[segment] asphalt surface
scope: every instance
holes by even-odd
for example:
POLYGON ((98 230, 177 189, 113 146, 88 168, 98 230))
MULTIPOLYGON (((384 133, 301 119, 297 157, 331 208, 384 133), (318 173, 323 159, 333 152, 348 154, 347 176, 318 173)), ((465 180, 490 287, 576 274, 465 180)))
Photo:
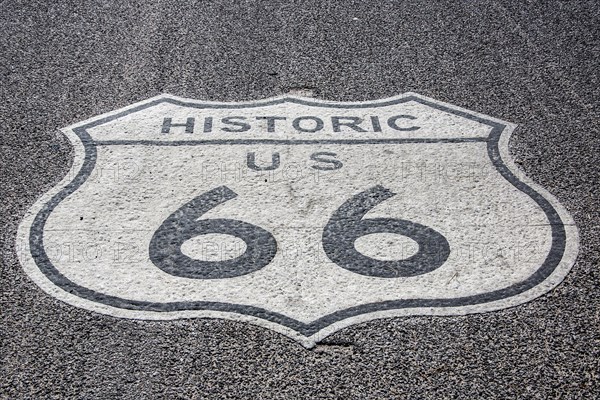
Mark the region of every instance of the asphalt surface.
POLYGON ((600 6, 594 1, 369 2, 365 1, 220 1, 201 2, 147 1, 62 2, 5 1, 0 4, 0 185, 1 189, 0 342, 0 397, 9 399, 68 398, 491 398, 594 398, 600 391, 599 189, 600 177, 600 6), (281 334, 252 325, 220 320, 137 321, 114 318, 71 307, 45 294, 25 275, 17 259, 16 229, 21 218, 39 196, 59 182, 69 169, 73 150, 58 128, 163 93, 205 100, 226 101, 261 99, 292 90, 309 90, 322 99, 354 101, 378 99, 410 91, 519 124, 511 143, 511 151, 526 174, 554 194, 571 213, 580 231, 580 255, 572 271, 560 286, 530 303, 501 311, 461 317, 408 317, 372 321, 341 330, 310 351, 281 334))

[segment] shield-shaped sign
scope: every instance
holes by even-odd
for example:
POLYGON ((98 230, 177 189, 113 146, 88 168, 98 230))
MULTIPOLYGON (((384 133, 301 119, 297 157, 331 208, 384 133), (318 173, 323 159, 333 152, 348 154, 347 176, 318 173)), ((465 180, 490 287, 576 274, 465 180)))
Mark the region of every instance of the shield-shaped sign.
POLYGON ((163 95, 84 121, 63 130, 75 148, 73 171, 34 205, 19 227, 20 260, 27 274, 44 290, 69 304, 118 317, 153 319, 208 317, 251 322, 281 332, 310 347, 327 335, 349 325, 375 318, 423 314, 454 315, 495 310, 527 302, 556 286, 573 265, 578 249, 578 233, 568 213, 550 194, 523 176, 513 163, 507 147, 513 124, 410 93, 373 102, 341 103, 294 97, 282 97, 247 103, 204 102, 163 95))

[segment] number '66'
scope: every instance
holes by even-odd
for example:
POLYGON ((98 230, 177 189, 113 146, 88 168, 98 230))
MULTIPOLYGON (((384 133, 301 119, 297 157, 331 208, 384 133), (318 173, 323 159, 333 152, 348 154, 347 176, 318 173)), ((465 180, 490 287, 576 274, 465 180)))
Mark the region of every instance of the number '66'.
MULTIPOLYGON (((149 248, 151 260, 158 268, 174 276, 199 279, 216 279, 236 277, 254 272, 269 264, 277 254, 277 241, 271 233, 261 227, 242 221, 230 219, 199 219, 210 210, 238 195, 226 186, 220 186, 196 197, 171 214, 153 235, 149 248), (194 237, 207 234, 224 234, 238 237, 246 243, 246 249, 243 254, 233 259, 221 261, 208 261, 193 259, 182 253, 181 244, 194 237)), ((379 185, 359 193, 342 204, 333 214, 323 229, 322 238, 323 249, 329 259, 340 267, 358 274, 382 278, 410 277, 430 272, 440 267, 447 259, 450 253, 450 247, 445 237, 433 229, 423 225, 402 219, 384 218, 363 219, 364 215, 374 207, 396 194, 379 185), (362 254, 356 250, 354 243, 359 237, 377 233, 391 233, 405 236, 417 242, 419 249, 417 253, 408 258, 400 260, 378 260, 362 254)))

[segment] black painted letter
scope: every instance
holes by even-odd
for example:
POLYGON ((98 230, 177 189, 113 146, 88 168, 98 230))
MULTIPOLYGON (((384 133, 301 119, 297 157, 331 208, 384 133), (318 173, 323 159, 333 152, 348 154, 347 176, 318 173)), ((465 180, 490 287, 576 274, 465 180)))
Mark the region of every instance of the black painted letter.
POLYGON ((341 132, 341 126, 346 126, 352 129, 357 132, 366 132, 366 130, 359 126, 363 121, 363 119, 358 117, 341 117, 335 116, 331 117, 332 121, 333 131, 336 132, 341 132), (341 120, 350 120, 346 122, 341 122, 341 120))
POLYGON ((188 133, 193 133, 194 129, 195 118, 191 117, 187 118, 186 123, 172 123, 172 118, 170 118, 166 117, 165 119, 164 117, 161 133, 166 134, 170 133, 170 128, 173 127, 185 127, 185 132, 188 133))
POLYGON ((311 166, 311 168, 325 171, 332 170, 336 170, 342 168, 343 164, 344 163, 334 158, 338 155, 336 153, 328 152, 316 152, 311 155, 309 159, 316 161, 320 163, 325 163, 326 165, 321 165, 317 164, 311 166), (331 158, 326 158, 322 156, 333 157, 331 158), (332 164, 328 166, 327 164, 332 164))
POLYGON ((236 126, 238 128, 223 127, 222 130, 226 132, 244 132, 250 130, 251 128, 250 124, 240 121, 235 121, 240 119, 245 121, 246 117, 236 116, 222 118, 221 122, 225 124, 236 126))
POLYGON ((260 116, 255 118, 258 120, 267 120, 267 132, 271 133, 275 132, 275 121, 278 120, 286 120, 286 117, 266 116, 260 116))
POLYGON ((295 129, 301 132, 308 132, 313 133, 323 129, 324 125, 323 121, 320 118, 312 116, 304 116, 296 118, 295 118, 292 125, 293 125, 294 129, 295 129), (300 122, 304 120, 309 120, 314 121, 314 128, 304 128, 300 126, 300 122))
POLYGON ((280 165, 280 157, 279 153, 272 153, 272 160, 271 165, 262 167, 257 166, 255 160, 255 153, 250 151, 247 155, 247 165, 250 169, 258 171, 264 171, 273 170, 277 169, 280 165))
POLYGON ((405 128, 401 127, 397 125, 397 121, 400 119, 409 119, 413 120, 417 118, 416 117, 409 115, 396 115, 398 116, 393 116, 388 119, 388 126, 389 126, 394 129, 400 131, 412 131, 420 129, 421 128, 417 126, 413 126, 405 128))

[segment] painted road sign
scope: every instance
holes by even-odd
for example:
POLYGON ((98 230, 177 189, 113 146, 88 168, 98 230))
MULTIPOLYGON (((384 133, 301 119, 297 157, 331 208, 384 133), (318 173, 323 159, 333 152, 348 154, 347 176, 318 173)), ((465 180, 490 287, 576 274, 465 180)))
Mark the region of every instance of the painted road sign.
POLYGON ((72 305, 120 317, 151 319, 210 317, 246 321, 279 331, 309 346, 345 326, 375 318, 421 314, 454 315, 495 310, 526 302, 557 286, 573 265, 578 249, 577 230, 567 212, 550 194, 523 176, 510 159, 507 142, 515 125, 411 93, 373 102, 341 103, 293 97, 283 97, 248 103, 211 103, 163 95, 74 125, 63 130, 75 148, 73 171, 34 205, 19 227, 20 260, 29 276, 48 293, 72 305))

